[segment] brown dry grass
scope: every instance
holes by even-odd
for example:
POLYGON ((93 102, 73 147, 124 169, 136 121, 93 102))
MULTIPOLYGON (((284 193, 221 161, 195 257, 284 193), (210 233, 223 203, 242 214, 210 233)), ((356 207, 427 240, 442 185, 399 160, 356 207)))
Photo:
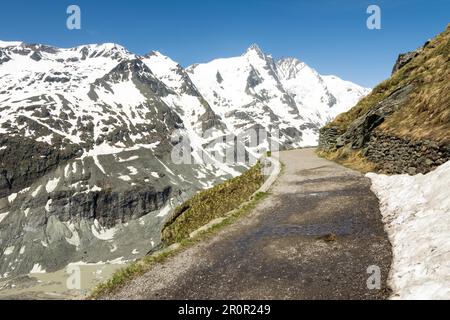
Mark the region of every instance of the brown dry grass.
POLYGON ((347 112, 340 115, 327 126, 336 126, 345 130, 352 121, 365 114, 378 103, 398 89, 412 83, 415 88, 407 101, 377 129, 389 134, 401 137, 408 137, 414 139, 426 139, 446 143, 450 143, 450 24, 445 31, 436 37, 411 61, 398 71, 389 79, 381 83, 373 89, 372 93, 363 99, 353 108, 347 112))
POLYGON ((344 166, 357 171, 364 173, 377 171, 377 165, 369 161, 363 156, 361 151, 356 151, 346 148, 342 148, 335 151, 330 151, 318 150, 317 153, 320 157, 336 162, 344 166))

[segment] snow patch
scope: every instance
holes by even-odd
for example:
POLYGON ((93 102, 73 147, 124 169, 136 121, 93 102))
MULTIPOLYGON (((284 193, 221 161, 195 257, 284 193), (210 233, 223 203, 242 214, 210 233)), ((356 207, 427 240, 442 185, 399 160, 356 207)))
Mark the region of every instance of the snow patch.
POLYGON ((43 186, 38 186, 35 190, 35 192, 34 190, 32 194, 31 194, 33 198, 36 197, 36 196, 40 191, 42 187, 43 186))
POLYGON ((45 207, 46 212, 50 212, 51 205, 53 200, 51 199, 49 199, 46 204, 45 207))
POLYGON ((156 172, 151 172, 151 176, 153 176, 155 178, 160 178, 159 174, 156 172))
POLYGON ((58 178, 50 179, 47 183, 45 187, 47 192, 48 193, 49 193, 53 192, 56 188, 60 180, 59 176, 58 178))
POLYGON ((5 212, 5 213, 0 214, 0 223, 8 216, 9 212, 5 212))
POLYGON ((127 168, 130 172, 131 175, 136 175, 138 174, 138 170, 132 166, 128 166, 127 168))
POLYGON ((372 189, 380 199, 381 211, 387 232, 393 247, 393 263, 390 274, 389 283, 393 291, 392 299, 450 299, 450 192, 448 187, 450 179, 450 161, 425 175, 420 174, 415 176, 403 175, 388 176, 371 173, 365 175, 372 180, 372 189))
POLYGON ((23 43, 22 42, 16 41, 1 41, 0 39, 0 48, 3 48, 15 46, 19 46, 23 43))
POLYGON ((120 163, 125 162, 127 162, 139 159, 139 156, 132 156, 130 157, 125 159, 119 158, 119 160, 118 160, 120 163))
POLYGON ((38 263, 34 264, 34 265, 32 269, 29 273, 32 274, 45 274, 46 272, 39 263, 38 263))
POLYGON ((14 201, 17 197, 17 193, 12 193, 12 194, 8 196, 8 202, 10 203, 14 202, 14 201))
POLYGON ((94 162, 98 168, 102 171, 102 173, 106 175, 106 172, 104 168, 101 164, 99 160, 97 155, 94 155, 93 158, 94 162))
POLYGON ((14 248, 16 247, 13 246, 9 246, 11 247, 7 247, 4 251, 3 254, 6 256, 10 255, 14 252, 14 248))
POLYGON ((161 209, 159 213, 158 212, 157 217, 164 217, 170 212, 172 208, 171 207, 169 203, 168 205, 167 205, 161 209))
POLYGON ((116 228, 107 229, 102 227, 96 218, 94 221, 94 223, 91 228, 91 230, 94 236, 99 239, 104 241, 111 240, 113 239, 116 232, 116 228))

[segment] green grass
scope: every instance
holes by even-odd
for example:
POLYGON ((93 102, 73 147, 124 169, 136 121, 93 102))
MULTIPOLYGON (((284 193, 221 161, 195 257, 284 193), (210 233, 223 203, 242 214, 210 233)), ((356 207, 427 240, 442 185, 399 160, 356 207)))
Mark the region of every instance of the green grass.
POLYGON ((189 237, 190 233, 205 225, 214 219, 222 217, 232 210, 236 209, 261 187, 264 181, 264 176, 261 169, 261 164, 257 163, 256 165, 241 175, 209 189, 198 193, 182 205, 175 209, 174 215, 165 225, 162 232, 162 242, 166 246, 180 241, 189 237))
POLYGON ((264 181, 264 177, 261 172, 261 165, 259 163, 240 176, 227 181, 210 189, 200 192, 177 209, 176 214, 166 225, 162 233, 166 235, 163 242, 167 246, 177 242, 178 246, 171 250, 161 251, 145 257, 118 271, 107 281, 98 285, 89 295, 88 299, 99 299, 115 292, 133 279, 144 274, 155 265, 163 262, 191 246, 208 238, 224 227, 233 223, 241 217, 251 212, 261 200, 267 197, 268 193, 259 192, 255 194, 264 181), (193 238, 189 238, 189 234, 217 217, 225 217, 222 221, 201 232, 193 238), (181 225, 186 222, 186 226, 181 225))

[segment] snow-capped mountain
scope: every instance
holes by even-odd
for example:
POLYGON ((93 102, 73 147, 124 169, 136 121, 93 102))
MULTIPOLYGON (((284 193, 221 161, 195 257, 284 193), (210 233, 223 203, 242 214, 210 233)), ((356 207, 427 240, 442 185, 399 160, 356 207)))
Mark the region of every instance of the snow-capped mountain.
POLYGON ((293 58, 285 58, 277 61, 277 74, 286 90, 294 99, 302 114, 310 121, 321 126, 334 119, 337 114, 347 111, 349 107, 355 105, 359 100, 371 91, 351 82, 343 80, 335 76, 324 76, 297 59, 293 58))
POLYGON ((256 126, 261 126, 267 129, 275 127, 280 130, 283 145, 293 147, 317 145, 317 130, 337 114, 347 110, 370 91, 334 76, 322 76, 302 62, 294 58, 287 58, 276 61, 269 55, 264 54, 257 45, 252 45, 242 56, 224 59, 217 59, 205 64, 198 64, 191 66, 187 70, 192 80, 202 95, 209 103, 214 112, 219 115, 230 130, 237 132, 256 126))
MULTIPOLYGON (((241 57, 217 60, 185 69, 157 51, 139 57, 117 44, 88 45, 66 49, 15 42, 0 42, 0 277, 24 274, 34 270, 55 271, 72 262, 95 262, 137 258, 159 245, 161 227, 174 207, 202 188, 207 188, 240 173, 249 165, 241 162, 225 163, 219 159, 233 146, 224 138, 241 133, 250 128, 280 131, 279 141, 284 148, 316 144, 318 128, 336 113, 351 107, 367 90, 335 77, 324 77, 293 58, 275 61, 254 45, 241 57), (175 163, 172 156, 175 149, 186 142, 191 152, 192 163, 175 163)), ((257 149, 248 147, 247 151, 255 156, 269 144, 266 138, 259 140, 257 149)))
POLYGON ((215 128, 218 135, 223 135, 221 124, 187 78, 178 77, 177 70, 166 69, 173 74, 176 84, 165 79, 160 72, 167 66, 154 67, 151 57, 139 57, 114 44, 91 45, 68 49, 61 49, 42 45, 10 44, 2 43, 0 69, 0 216, 0 276, 28 273, 32 269, 55 271, 70 262, 94 262, 133 258, 144 254, 159 244, 160 229, 171 209, 200 189, 209 187, 239 173, 244 168, 237 165, 227 165, 215 160, 203 146, 202 129, 215 128), (208 163, 176 164, 171 159, 172 149, 183 139, 191 140, 192 157, 212 159, 208 163), (171 139, 176 133, 178 141, 171 139), (148 66, 153 65, 155 73, 148 66))

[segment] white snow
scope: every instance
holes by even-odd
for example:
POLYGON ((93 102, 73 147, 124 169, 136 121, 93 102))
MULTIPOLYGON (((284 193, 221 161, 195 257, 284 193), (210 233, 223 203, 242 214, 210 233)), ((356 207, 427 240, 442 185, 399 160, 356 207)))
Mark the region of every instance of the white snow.
POLYGON ((5 212, 5 213, 0 214, 0 223, 8 216, 9 212, 5 212))
POLYGON ((117 161, 122 162, 127 162, 139 159, 139 156, 130 156, 130 157, 125 159, 119 158, 119 160, 117 161))
POLYGON ((156 172, 151 172, 151 176, 153 176, 155 178, 159 178, 160 177, 158 173, 156 172))
POLYGON ((157 215, 157 217, 165 217, 169 212, 170 214, 170 212, 172 208, 170 205, 171 204, 167 204, 166 206, 161 209, 157 215))
POLYGON ((134 167, 132 166, 128 166, 127 168, 130 172, 131 175, 136 175, 138 174, 138 170, 134 167))
POLYGON ((7 247, 4 251, 3 254, 6 256, 10 255, 14 252, 14 248, 16 247, 13 246, 9 246, 11 247, 7 247))
POLYGON ((17 197, 17 193, 12 193, 12 194, 7 197, 9 198, 7 198, 9 203, 15 202, 14 201, 17 197))
POLYGON ((101 188, 96 185, 95 185, 88 191, 93 192, 98 192, 102 191, 102 188, 101 188))
POLYGON ((30 187, 26 187, 28 188, 25 188, 18 192, 19 194, 23 194, 27 193, 30 189, 30 187))
POLYGON ((131 181, 131 177, 127 175, 122 175, 118 177, 120 179, 127 182, 131 181))
POLYGON ((71 233, 71 237, 70 238, 66 238, 66 241, 70 244, 76 247, 79 247, 81 242, 80 243, 80 238, 77 230, 76 229, 75 224, 71 223, 65 223, 71 233))
MULTIPOLYGON (((254 44, 242 56, 223 59, 217 59, 207 63, 195 65, 188 68, 189 75, 200 92, 208 102, 213 110, 220 116, 231 132, 239 133, 252 124, 253 121, 265 128, 269 128, 274 125, 279 129, 291 127, 299 127, 307 123, 322 126, 338 114, 351 108, 362 97, 367 94, 369 90, 334 76, 322 76, 316 71, 297 59, 293 58, 282 59, 275 62, 270 55, 266 55, 254 44), (235 114, 247 114, 251 120, 243 120, 235 114), (255 79, 255 85, 249 88, 248 83, 249 78, 255 79), (290 100, 285 97, 288 92, 290 100), (278 118, 274 121, 272 115, 278 118)), ((310 130, 294 147, 317 145, 318 134, 310 130)))
POLYGON ((64 177, 66 178, 70 177, 69 176, 71 165, 69 164, 67 164, 64 169, 64 177))
POLYGON ((46 269, 45 271, 39 263, 35 263, 37 264, 34 264, 32 270, 31 269, 29 273, 32 274, 42 274, 46 273, 46 269))
POLYGON ((371 173, 366 175, 372 180, 372 188, 380 200, 382 214, 386 229, 393 247, 393 263, 389 279, 389 283, 393 291, 392 299, 450 299, 450 191, 449 187, 450 175, 450 162, 447 162, 428 174, 424 175, 420 174, 415 176, 403 175, 388 176, 371 173))
POLYGON ((47 192, 48 193, 49 193, 53 192, 56 188, 61 178, 57 177, 53 179, 50 179, 47 183, 45 187, 47 192))
POLYGON ((98 221, 99 220, 95 219, 91 229, 92 232, 95 237, 101 240, 107 241, 108 240, 112 240, 117 230, 116 228, 107 229, 102 227, 98 221))
POLYGON ((49 199, 46 204, 45 207, 46 212, 50 212, 51 205, 53 201, 52 199, 49 199))
POLYGON ((99 160, 97 155, 95 155, 94 154, 93 159, 97 167, 101 170, 103 174, 106 174, 106 172, 104 168, 101 164, 99 160))
POLYGON ((1 41, 0 39, 0 48, 4 48, 14 46, 19 46, 23 43, 22 42, 16 41, 1 41))
POLYGON ((43 186, 39 186, 33 191, 32 196, 33 198, 37 196, 37 195, 40 191, 42 187, 43 186))

